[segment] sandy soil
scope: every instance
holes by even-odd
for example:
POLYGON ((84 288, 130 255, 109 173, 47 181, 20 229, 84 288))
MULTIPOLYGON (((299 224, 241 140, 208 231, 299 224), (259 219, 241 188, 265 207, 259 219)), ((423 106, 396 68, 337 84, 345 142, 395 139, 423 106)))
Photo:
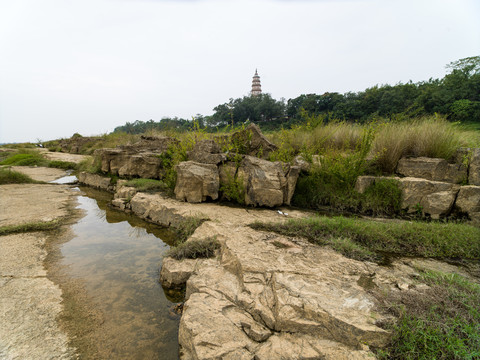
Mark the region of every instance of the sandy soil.
MULTIPOLYGON (((60 329, 57 320, 63 310, 62 299, 62 290, 48 278, 44 263, 47 256, 46 244, 51 233, 41 232, 33 232, 0 236, 0 359, 67 359, 74 358, 74 349, 69 347, 67 334, 60 329)), ((28 185, 0 185, 0 226, 20 224, 30 222, 47 221, 66 218, 75 201, 76 192, 64 185, 26 184, 28 185)), ((44 176, 58 176, 57 169, 40 170, 44 176)))

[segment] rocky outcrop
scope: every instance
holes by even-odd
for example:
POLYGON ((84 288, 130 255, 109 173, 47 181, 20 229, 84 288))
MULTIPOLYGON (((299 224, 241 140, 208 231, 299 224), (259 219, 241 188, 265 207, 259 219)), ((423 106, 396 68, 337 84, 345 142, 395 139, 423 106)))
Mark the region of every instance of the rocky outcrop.
POLYGON ((111 178, 109 177, 101 176, 101 175, 84 172, 80 172, 78 176, 78 179, 81 184, 84 184, 92 187, 111 192, 115 190, 115 187, 113 183, 112 185, 111 178))
MULTIPOLYGON (((304 358, 349 359, 369 359, 372 355, 367 345, 382 346, 388 341, 389 333, 375 325, 384 318, 375 312, 375 299, 357 282, 361 276, 371 276, 377 265, 347 259, 331 250, 314 246, 300 239, 291 239, 256 231, 243 225, 243 221, 250 222, 254 219, 270 219, 278 215, 274 212, 243 213, 249 218, 244 220, 236 213, 244 210, 233 208, 230 214, 217 210, 215 217, 201 225, 191 239, 215 235, 222 245, 218 258, 199 261, 190 260, 183 265, 183 261, 165 259, 161 272, 161 278, 164 285, 175 284, 189 276, 186 286, 186 300, 179 330, 179 341, 181 348, 181 359, 297 359, 304 358)), ((169 209, 182 214, 184 205, 168 202, 169 209)), ((210 210, 202 205, 201 210, 210 210)), ((203 214, 210 217, 213 213, 203 214)))
POLYGON ((190 161, 180 163, 176 168, 177 172, 177 180, 175 190, 175 195, 178 200, 187 201, 191 203, 195 203, 204 201, 208 198, 215 201, 218 197, 219 185, 219 175, 217 166, 212 164, 203 164, 190 161))
POLYGON ((94 152, 95 157, 101 161, 101 171, 115 175, 129 177, 137 177, 157 179, 163 177, 162 161, 161 156, 172 144, 176 143, 176 140, 168 137, 158 137, 142 136, 139 142, 131 145, 124 145, 113 149, 107 148, 103 149, 99 149, 94 152))
POLYGON ((399 160, 396 172, 400 175, 408 177, 413 177, 436 181, 454 183, 459 183, 467 181, 467 167, 461 163, 450 164, 446 160, 437 158, 417 157, 419 158, 403 158, 399 160))

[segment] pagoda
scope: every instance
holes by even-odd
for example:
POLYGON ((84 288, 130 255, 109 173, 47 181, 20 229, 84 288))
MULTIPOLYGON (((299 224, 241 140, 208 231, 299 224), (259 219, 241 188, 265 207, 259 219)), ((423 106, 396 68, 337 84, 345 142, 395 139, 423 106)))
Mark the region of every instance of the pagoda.
POLYGON ((256 96, 261 94, 262 93, 261 89, 260 76, 258 75, 257 68, 253 77, 252 84, 251 96, 256 96))

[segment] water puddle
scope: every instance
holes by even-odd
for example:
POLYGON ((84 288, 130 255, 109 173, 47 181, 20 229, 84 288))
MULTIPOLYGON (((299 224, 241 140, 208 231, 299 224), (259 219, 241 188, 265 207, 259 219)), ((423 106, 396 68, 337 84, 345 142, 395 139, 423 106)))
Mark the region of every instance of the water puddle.
POLYGON ((49 183, 56 184, 62 184, 66 185, 71 184, 76 184, 78 181, 77 177, 74 175, 70 175, 72 172, 73 171, 69 170, 67 172, 68 176, 64 176, 55 180, 50 181, 49 183))
MULTIPOLYGON (((178 359, 178 317, 170 311, 174 303, 167 298, 158 280, 163 255, 173 239, 170 231, 143 221, 136 217, 109 208, 108 204, 112 198, 110 194, 88 188, 80 187, 86 195, 78 197, 79 207, 87 214, 71 227, 75 237, 61 246, 62 264, 66 267, 68 276, 82 281, 86 293, 101 313, 103 322, 93 335, 97 354, 94 358, 107 359, 178 359)), ((82 359, 82 348, 79 352, 82 359)))

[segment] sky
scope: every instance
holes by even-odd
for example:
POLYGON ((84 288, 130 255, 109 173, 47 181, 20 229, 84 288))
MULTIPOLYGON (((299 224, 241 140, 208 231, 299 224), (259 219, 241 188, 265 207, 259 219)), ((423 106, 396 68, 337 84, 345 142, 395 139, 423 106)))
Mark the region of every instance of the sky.
POLYGON ((0 143, 43 141, 69 137, 76 133, 86 136, 109 133, 117 126, 137 120, 145 121, 177 116, 190 119, 197 114, 211 115, 215 106, 249 94, 253 74, 258 69, 263 91, 278 99, 287 99, 310 93, 361 91, 375 85, 442 78, 447 72, 444 66, 455 60, 480 54, 480 0, 149 0, 0 0, 0 143))

